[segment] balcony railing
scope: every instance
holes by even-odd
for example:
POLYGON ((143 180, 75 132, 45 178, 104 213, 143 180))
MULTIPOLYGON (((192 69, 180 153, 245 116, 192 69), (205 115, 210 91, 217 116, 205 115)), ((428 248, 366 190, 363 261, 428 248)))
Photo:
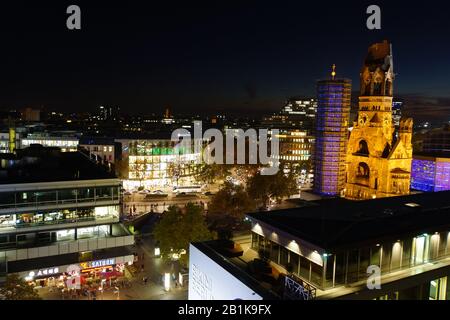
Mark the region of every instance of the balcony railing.
POLYGON ((48 201, 34 201, 14 203, 0 204, 0 210, 9 209, 19 209, 31 207, 35 208, 38 207, 44 207, 62 205, 72 204, 91 203, 104 202, 102 201, 120 202, 120 197, 104 196, 97 196, 95 197, 84 198, 64 199, 57 199, 48 201))

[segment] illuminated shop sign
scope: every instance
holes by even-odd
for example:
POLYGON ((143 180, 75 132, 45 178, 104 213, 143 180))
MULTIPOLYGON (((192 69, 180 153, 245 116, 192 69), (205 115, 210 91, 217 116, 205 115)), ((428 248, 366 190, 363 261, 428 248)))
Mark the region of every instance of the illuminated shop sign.
POLYGON ((97 268, 102 267, 111 266, 115 264, 115 259, 113 258, 109 258, 111 259, 106 259, 93 261, 80 263, 80 265, 82 269, 97 268))
POLYGON ((31 278, 43 276, 48 276, 57 274, 60 272, 58 267, 54 267, 54 268, 41 269, 36 271, 30 271, 27 277, 27 278, 31 278))

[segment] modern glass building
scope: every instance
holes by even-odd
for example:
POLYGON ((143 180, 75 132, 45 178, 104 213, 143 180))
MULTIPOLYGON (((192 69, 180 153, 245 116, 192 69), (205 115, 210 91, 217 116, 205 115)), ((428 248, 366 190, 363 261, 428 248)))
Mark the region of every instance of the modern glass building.
POLYGON ((270 213, 257 213, 248 215, 252 222, 252 249, 258 252, 263 251, 272 262, 291 272, 302 280, 316 288, 317 296, 323 299, 336 297, 354 299, 438 299, 442 300, 449 299, 450 288, 446 285, 450 274, 450 238, 449 219, 446 213, 449 207, 449 192, 440 192, 357 202, 342 199, 322 200, 319 205, 270 213), (373 290, 367 287, 370 270, 379 270, 381 289, 373 290))
POLYGON ((341 198, 325 199, 303 207, 283 210, 247 214, 251 224, 251 239, 236 239, 234 243, 215 243, 209 242, 191 245, 197 248, 197 253, 191 250, 190 263, 195 272, 190 279, 190 292, 195 299, 205 294, 210 297, 231 299, 240 294, 243 299, 266 299, 264 295, 270 293, 281 299, 308 300, 312 299, 407 300, 450 300, 450 205, 450 191, 446 191, 359 201, 354 201, 341 198), (210 290, 200 285, 208 280, 210 290))
MULTIPOLYGON (((313 178, 313 168, 311 159, 314 146, 315 137, 306 130, 290 129, 281 129, 279 134, 277 136, 279 140, 279 155, 276 156, 279 160, 281 164, 283 164, 287 174, 291 170, 298 173, 298 178, 297 183, 299 188, 306 189, 311 189, 313 178)), ((273 131, 268 131, 271 136, 273 131)))
POLYGON ((21 150, 16 154, 6 154, 1 156, 0 177, 0 259, 2 268, 0 272, 3 276, 7 274, 15 273, 38 286, 63 285, 62 281, 69 266, 77 266, 85 277, 99 278, 123 269, 125 264, 134 262, 131 247, 134 243, 134 238, 121 223, 121 182, 110 172, 93 162, 86 155, 76 152, 62 152, 58 149, 35 146, 21 150), (96 265, 105 260, 109 262, 101 268, 85 267, 89 265, 96 265))
POLYGON ((351 87, 351 81, 346 79, 336 79, 331 80, 322 80, 317 83, 317 97, 318 103, 316 121, 316 132, 314 159, 314 191, 319 194, 332 196, 339 195, 344 188, 345 180, 345 173, 346 149, 348 137, 348 127, 350 111, 351 87))
POLYGON ((66 152, 73 152, 77 151, 77 148, 79 143, 79 139, 75 137, 69 136, 52 136, 37 134, 29 134, 28 136, 21 139, 20 143, 22 148, 28 147, 34 144, 38 144, 47 147, 56 147, 61 148, 61 151, 66 152))
POLYGON ((450 190, 450 155, 438 155, 423 154, 419 155, 414 155, 412 165, 411 188, 417 190, 428 192, 433 192, 450 190))
POLYGON ((201 149, 196 153, 192 143, 192 148, 186 147, 176 147, 176 143, 168 139, 162 139, 160 140, 137 140, 130 142, 128 151, 129 175, 129 179, 124 182, 124 189, 133 189, 143 187, 147 189, 158 188, 170 188, 174 186, 187 186, 196 184, 195 178, 199 171, 202 163, 202 156, 201 149))
POLYGON ((402 111, 404 107, 403 106, 403 102, 399 101, 393 101, 392 104, 392 119, 395 126, 395 127, 399 127, 401 118, 402 118, 402 111))

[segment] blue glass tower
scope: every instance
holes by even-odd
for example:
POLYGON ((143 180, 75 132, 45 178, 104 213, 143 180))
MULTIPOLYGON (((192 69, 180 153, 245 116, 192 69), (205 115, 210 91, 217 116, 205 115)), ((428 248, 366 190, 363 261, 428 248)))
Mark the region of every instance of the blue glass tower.
POLYGON ((351 89, 351 81, 347 79, 334 79, 335 74, 333 65, 332 79, 318 81, 317 86, 317 92, 318 106, 316 120, 316 139, 314 157, 314 192, 323 195, 332 196, 339 195, 344 188, 345 184, 346 166, 346 151, 348 136, 348 127, 350 111, 351 89))

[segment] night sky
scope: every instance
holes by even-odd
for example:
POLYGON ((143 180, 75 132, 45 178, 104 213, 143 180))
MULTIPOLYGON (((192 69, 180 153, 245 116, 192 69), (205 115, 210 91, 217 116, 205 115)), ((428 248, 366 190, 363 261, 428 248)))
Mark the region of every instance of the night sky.
POLYGON ((425 118, 450 117, 450 23, 444 3, 428 1, 426 6, 404 1, 375 2, 382 9, 382 30, 371 31, 366 28, 366 8, 372 1, 313 1, 307 4, 302 1, 210 1, 123 1, 117 2, 83 1, 59 1, 54 4, 44 1, 17 1, 13 4, 1 4, 0 31, 1 35, 0 108, 5 110, 30 106, 66 111, 81 111, 92 110, 100 105, 119 106, 124 110, 135 113, 162 113, 164 106, 170 105, 176 113, 200 112, 205 113, 226 112, 261 113, 279 109, 286 97, 294 95, 315 95, 315 81, 328 75, 331 64, 336 63, 338 76, 352 78, 354 91, 359 88, 359 72, 369 44, 387 39, 393 43, 394 69, 396 73, 395 94, 404 98, 408 104, 407 113, 425 118), (69 31, 66 27, 66 7, 71 4, 80 5, 82 12, 82 31, 69 31))

